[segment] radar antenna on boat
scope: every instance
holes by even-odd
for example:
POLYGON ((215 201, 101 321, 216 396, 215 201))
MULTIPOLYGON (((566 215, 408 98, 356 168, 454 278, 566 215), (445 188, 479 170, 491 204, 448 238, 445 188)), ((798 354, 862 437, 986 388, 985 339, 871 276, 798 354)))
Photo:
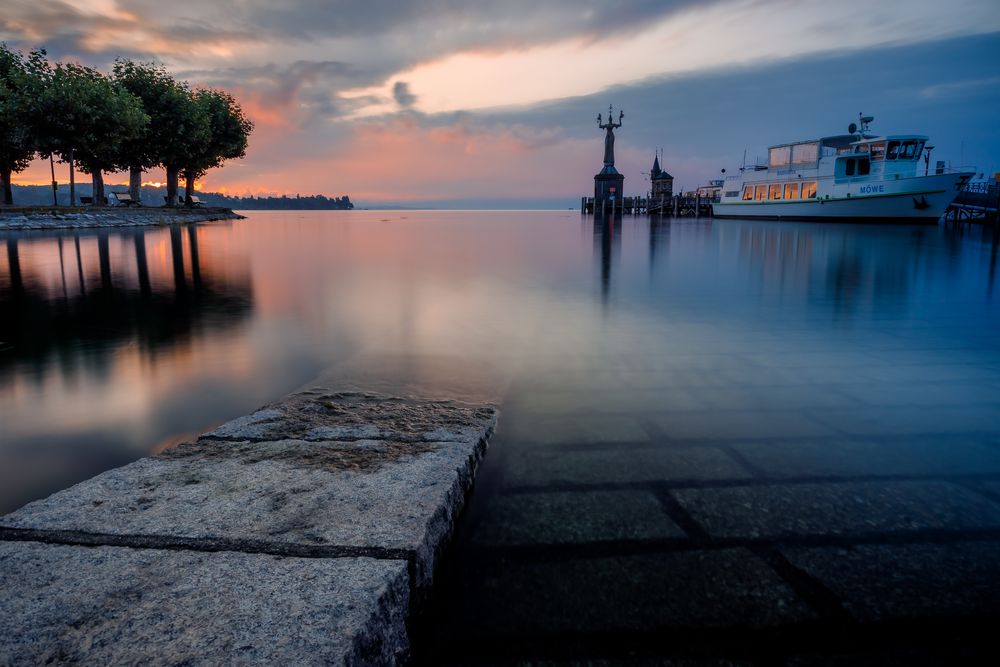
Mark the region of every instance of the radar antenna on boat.
POLYGON ((869 129, 870 123, 874 120, 874 116, 866 116, 859 112, 859 117, 860 129, 862 133, 866 133, 869 129))

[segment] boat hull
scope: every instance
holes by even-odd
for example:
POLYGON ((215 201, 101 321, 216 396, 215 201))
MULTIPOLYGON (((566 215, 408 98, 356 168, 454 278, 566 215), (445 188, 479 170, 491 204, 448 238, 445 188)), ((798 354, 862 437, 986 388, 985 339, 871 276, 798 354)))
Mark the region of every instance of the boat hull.
POLYGON ((881 192, 866 195, 861 188, 867 186, 870 191, 872 183, 835 186, 832 195, 823 195, 820 199, 808 200, 745 201, 720 202, 713 205, 713 216, 720 218, 741 218, 813 220, 831 220, 882 223, 889 222, 912 224, 935 224, 956 196, 961 185, 969 176, 965 174, 942 174, 902 180, 884 181, 874 184, 881 187, 881 192))

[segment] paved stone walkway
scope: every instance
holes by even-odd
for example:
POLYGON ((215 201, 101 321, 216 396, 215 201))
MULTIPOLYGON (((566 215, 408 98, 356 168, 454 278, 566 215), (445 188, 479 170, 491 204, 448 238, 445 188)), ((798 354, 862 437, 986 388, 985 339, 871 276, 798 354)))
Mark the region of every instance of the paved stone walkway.
POLYGON ((78 662, 92 664, 318 664, 381 665, 405 661, 409 653, 408 619, 413 601, 426 596, 437 558, 448 539, 495 424, 496 411, 490 407, 320 390, 303 392, 224 425, 194 442, 106 473, 0 518, 0 665, 78 662))
MULTIPOLYGON (((503 406, 505 418, 444 568, 433 610, 425 620, 417 653, 424 664, 613 665, 733 665, 976 664, 1000 656, 994 637, 1000 617, 1000 403, 967 411, 969 419, 956 419, 942 406, 910 407, 912 431, 874 419, 863 437, 848 432, 862 425, 853 414, 842 422, 829 410, 656 410, 657 390, 606 394, 604 403, 582 412, 591 395, 534 385, 514 388, 503 406)), ((849 401, 843 392, 827 398, 849 401)))

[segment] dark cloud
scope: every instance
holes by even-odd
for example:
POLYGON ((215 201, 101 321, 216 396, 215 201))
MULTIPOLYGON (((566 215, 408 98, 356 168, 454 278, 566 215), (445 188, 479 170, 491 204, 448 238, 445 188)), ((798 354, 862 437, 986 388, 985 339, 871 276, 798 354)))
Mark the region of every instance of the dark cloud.
POLYGON ((502 3, 491 0, 369 0, 362 2, 347 0, 286 0, 278 4, 270 0, 218 0, 209 4, 198 0, 175 0, 166 5, 158 0, 119 0, 122 8, 142 16, 158 16, 168 10, 172 16, 224 18, 228 25, 252 25, 264 33, 303 37, 370 37, 396 32, 412 32, 414 39, 430 44, 459 39, 465 34, 476 44, 492 43, 508 45, 534 43, 572 35, 587 34, 598 37, 627 28, 640 27, 685 7, 708 4, 703 0, 633 0, 629 2, 610 2, 606 0, 508 0, 502 3), (431 30, 416 30, 416 24, 431 30))
POLYGON ((368 80, 369 76, 349 63, 334 61, 297 61, 287 65, 268 64, 259 66, 178 71, 176 76, 193 84, 238 91, 251 97, 261 105, 281 112, 288 124, 305 127, 316 123, 344 117, 380 101, 369 96, 346 98, 339 96, 338 92, 368 80))
POLYGON ((417 102, 417 96, 412 93, 409 88, 409 84, 403 81, 398 81, 393 84, 392 92, 394 99, 403 109, 412 107, 417 102))
POLYGON ((465 49, 490 50, 527 47, 573 37, 599 39, 646 27, 681 9, 706 4, 706 0, 636 0, 629 2, 609 2, 605 0, 510 0, 506 2, 443 0, 369 0, 363 3, 340 0, 216 0, 208 3, 203 0, 118 0, 119 13, 110 16, 81 11, 61 0, 5 0, 0 22, 0 39, 27 46, 48 46, 53 56, 84 55, 96 63, 109 62, 119 55, 153 57, 163 60, 190 46, 192 58, 198 48, 228 40, 243 44, 251 58, 261 51, 252 47, 287 49, 304 40, 318 44, 339 39, 335 58, 362 61, 370 83, 380 83, 391 73, 442 55, 465 49), (144 28, 155 38, 131 44, 110 40, 95 45, 90 36, 114 28, 144 28), (37 44, 26 44, 29 35, 37 36, 37 44))
POLYGON ((209 86, 249 88, 259 92, 263 98, 276 104, 288 104, 305 87, 320 84, 329 88, 352 86, 366 79, 351 64, 338 61, 303 61, 299 60, 286 65, 269 64, 257 66, 205 69, 181 70, 176 73, 178 77, 209 86))
POLYGON ((248 42, 255 38, 256 32, 252 30, 238 30, 227 24, 212 24, 199 20, 196 13, 190 18, 176 18, 172 16, 161 22, 148 21, 127 12, 109 16, 93 12, 85 12, 61 0, 4 0, 4 8, 0 18, 0 39, 22 48, 44 48, 53 58, 84 57, 91 64, 100 66, 111 62, 117 57, 147 58, 158 55, 156 49, 170 43, 172 49, 199 49, 207 43, 216 43, 227 40, 248 42), (145 45, 141 43, 125 46, 113 38, 95 40, 95 36, 129 33, 140 29, 150 31, 152 38, 145 45))

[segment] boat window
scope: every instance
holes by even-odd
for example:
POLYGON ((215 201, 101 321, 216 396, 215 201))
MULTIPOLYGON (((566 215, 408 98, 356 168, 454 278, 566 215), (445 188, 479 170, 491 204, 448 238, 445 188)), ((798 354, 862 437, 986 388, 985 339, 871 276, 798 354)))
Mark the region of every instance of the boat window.
POLYGON ((871 164, 870 160, 863 158, 858 158, 857 172, 859 176, 869 175, 871 170, 871 164))
POLYGON ((871 159, 873 161, 878 161, 883 159, 885 154, 885 143, 874 143, 870 145, 871 159))
POLYGON ((742 200, 753 200, 753 186, 748 185, 744 187, 743 191, 742 200))
POLYGON ((781 184, 776 183, 770 185, 769 188, 768 199, 774 200, 781 199, 782 189, 781 184))
POLYGON ((913 159, 916 160, 920 158, 923 152, 925 142, 921 141, 916 141, 916 147, 914 157, 913 159))
POLYGON ((813 181, 802 182, 801 198, 806 199, 815 198, 817 189, 817 182, 813 181))
POLYGON ((888 143, 886 155, 886 160, 895 160, 900 146, 900 141, 890 141, 888 143))
POLYGON ((861 144, 857 146, 856 145, 854 152, 859 153, 868 153, 869 151, 869 145, 867 144, 861 144))
POLYGON ((773 147, 769 149, 769 166, 773 168, 775 167, 788 166, 791 156, 791 146, 781 146, 779 147, 773 147))
POLYGON ((799 183, 786 183, 784 186, 784 192, 783 199, 797 199, 799 194, 799 183))
POLYGON ((755 186, 754 199, 758 201, 765 200, 767 193, 767 188, 764 184, 755 186))
POLYGON ((809 143, 797 144, 792 147, 791 162, 794 164, 799 164, 812 162, 816 162, 819 158, 819 142, 811 142, 809 143))
POLYGON ((916 141, 904 141, 902 144, 899 155, 900 159, 907 159, 911 160, 920 154, 916 150, 918 142, 916 141))
POLYGON ((851 158, 847 158, 845 161, 845 176, 853 176, 855 173, 855 159, 851 158))

